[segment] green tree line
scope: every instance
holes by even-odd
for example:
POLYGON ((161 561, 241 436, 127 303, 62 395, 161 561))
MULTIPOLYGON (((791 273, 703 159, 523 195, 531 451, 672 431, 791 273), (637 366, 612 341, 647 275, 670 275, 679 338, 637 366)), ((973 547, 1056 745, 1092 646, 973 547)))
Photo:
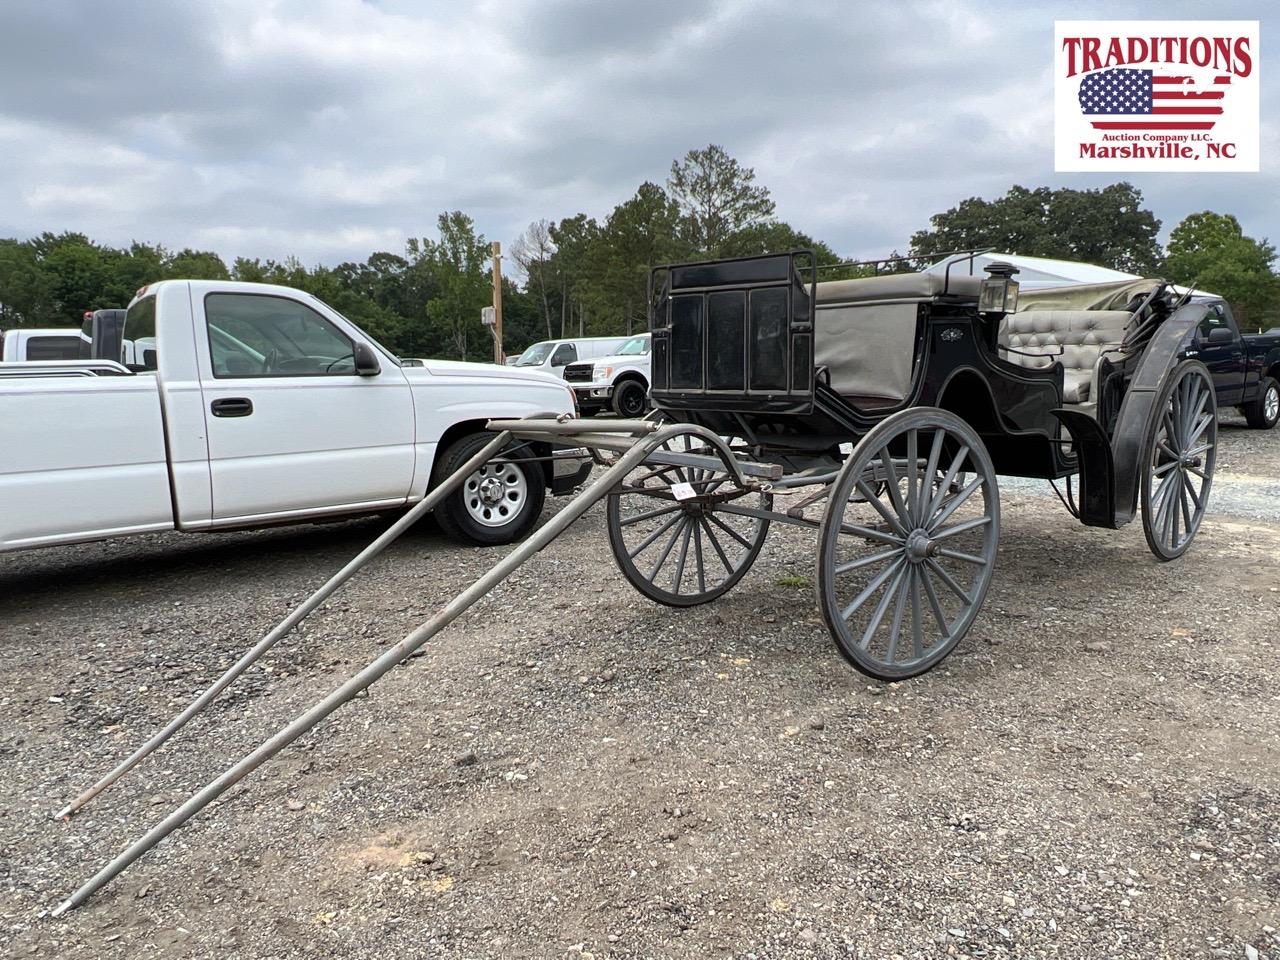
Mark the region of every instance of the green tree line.
MULTIPOLYGON (((165 278, 231 279, 282 284, 314 293, 401 355, 486 359, 492 356, 492 342, 479 313, 492 300, 489 243, 464 212, 441 212, 434 237, 409 238, 400 252, 379 251, 358 262, 309 266, 292 257, 279 261, 237 257, 228 265, 217 253, 134 242, 125 249, 102 245, 79 233, 45 233, 30 239, 0 239, 0 328, 78 325, 84 310, 127 305, 139 287, 165 278)), ((708 145, 672 162, 664 183, 645 182, 601 220, 585 215, 533 222, 506 251, 507 275, 503 281, 504 347, 511 354, 542 338, 628 334, 646 329, 649 268, 664 262, 810 248, 828 268, 841 262, 832 248, 778 218, 770 190, 720 146, 708 145)), ((991 248, 1010 253, 1078 260, 1195 285, 1225 295, 1249 327, 1280 321, 1280 281, 1274 271, 1276 247, 1244 235, 1234 216, 1207 211, 1190 215, 1174 228, 1164 250, 1156 239, 1161 226, 1132 184, 1120 183, 1093 190, 1014 187, 997 199, 970 198, 931 218, 929 227, 910 237, 910 254, 919 264, 953 249, 991 248)), ((847 268, 823 277, 856 275, 847 268)))

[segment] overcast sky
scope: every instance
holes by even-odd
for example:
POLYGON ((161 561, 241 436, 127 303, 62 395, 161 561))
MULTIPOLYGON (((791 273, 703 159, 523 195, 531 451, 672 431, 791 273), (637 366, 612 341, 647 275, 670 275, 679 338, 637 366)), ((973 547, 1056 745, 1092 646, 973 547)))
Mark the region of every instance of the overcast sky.
POLYGON ((1248 233, 1280 239, 1276 55, 1264 2, 996 3, 992 2, 844 3, 559 0, 431 3, 263 0, 116 2, 112 0, 6 0, 0 7, 0 237, 76 229, 111 245, 135 239, 263 258, 296 254, 309 264, 364 258, 375 249, 401 250, 406 236, 433 235, 438 212, 461 208, 489 238, 509 244, 531 220, 585 213, 602 218, 644 180, 664 182, 673 158, 712 142, 722 145, 773 191, 780 217, 850 256, 884 256, 938 212, 969 196, 994 197, 1013 184, 1087 187, 1130 178, 1169 230, 1184 214, 1207 208, 1237 214, 1248 233), (1051 107, 1053 18, 1195 18, 1262 19, 1262 173, 1054 175, 1051 107))

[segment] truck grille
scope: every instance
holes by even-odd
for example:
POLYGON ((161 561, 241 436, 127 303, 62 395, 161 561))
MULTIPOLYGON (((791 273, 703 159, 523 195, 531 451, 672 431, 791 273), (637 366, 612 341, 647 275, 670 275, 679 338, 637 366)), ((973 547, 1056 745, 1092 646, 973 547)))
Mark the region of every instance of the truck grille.
POLYGON ((564 376, 565 381, 570 382, 591 382, 594 364, 589 362, 571 363, 565 367, 564 376))

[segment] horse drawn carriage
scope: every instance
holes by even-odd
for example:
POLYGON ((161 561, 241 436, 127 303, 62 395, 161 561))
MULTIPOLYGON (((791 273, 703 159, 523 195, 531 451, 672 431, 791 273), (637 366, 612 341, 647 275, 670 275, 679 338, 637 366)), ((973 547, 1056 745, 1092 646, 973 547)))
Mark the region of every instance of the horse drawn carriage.
POLYGON ((653 403, 670 436, 608 496, 608 532, 619 567, 639 592, 661 603, 686 606, 713 600, 738 582, 756 559, 773 522, 818 528, 816 584, 820 610, 839 650, 855 667, 879 679, 903 679, 933 668, 955 647, 977 617, 994 570, 1000 526, 998 477, 1013 476, 1066 482, 1065 505, 1086 525, 1120 528, 1139 512, 1150 549, 1162 561, 1181 556, 1199 528, 1211 488, 1217 427, 1213 382, 1203 363, 1179 359, 1183 338, 1205 311, 1155 280, 1134 291, 1122 310, 1014 310, 1018 293, 1012 271, 995 264, 986 279, 945 271, 820 282, 808 254, 790 254, 658 268, 652 295, 653 403), (699 454, 698 462, 660 455, 699 454))
POLYGON ((98 872, 53 912, 57 915, 77 906, 229 788, 408 658, 600 500, 607 500, 608 536, 622 573, 645 597, 674 606, 693 606, 722 596, 747 574, 776 522, 817 528, 817 602, 838 649, 856 668, 878 679, 900 679, 926 672, 950 654, 976 620, 994 573, 1000 527, 999 476, 1064 481, 1063 504, 1086 525, 1118 528, 1139 514, 1154 556, 1169 561, 1186 551, 1204 516, 1212 483, 1217 425, 1213 381, 1202 362, 1182 358, 1185 339, 1208 309, 1155 280, 1135 288, 1117 309, 1015 311, 1018 291, 1011 269, 994 263, 985 279, 946 271, 818 282, 813 255, 798 253, 658 267, 650 278, 654 413, 642 420, 588 421, 550 416, 490 422, 495 437, 283 620, 171 722, 59 813, 68 818, 155 750, 415 521, 457 489, 476 490, 493 460, 531 459, 554 444, 587 448, 605 469, 580 495, 425 622, 200 790, 98 872))

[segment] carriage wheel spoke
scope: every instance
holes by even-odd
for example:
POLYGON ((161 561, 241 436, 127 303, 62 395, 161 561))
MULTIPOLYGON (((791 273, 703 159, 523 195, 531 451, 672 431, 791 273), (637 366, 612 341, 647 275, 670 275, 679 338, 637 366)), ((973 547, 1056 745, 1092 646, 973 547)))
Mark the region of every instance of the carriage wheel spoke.
POLYGON ((930 531, 930 538, 936 540, 951 537, 990 524, 992 518, 985 516, 969 520, 938 530, 930 531))
POLYGON ((896 591, 896 596, 894 613, 890 628, 890 638, 885 658, 888 663, 893 664, 896 660, 897 646, 901 631, 906 599, 909 592, 910 586, 914 584, 914 566, 909 566, 905 571, 896 591))
POLYGON ((928 520, 925 525, 927 529, 932 530, 944 523, 980 486, 984 485, 985 481, 984 477, 978 476, 963 488, 956 496, 946 503, 945 507, 935 516, 928 520))
POLYGON ((924 473, 921 478, 917 518, 924 518, 924 506, 927 501, 931 502, 935 494, 934 484, 946 434, 943 429, 936 429, 933 436, 933 440, 924 473), (926 494, 925 487, 927 482, 928 488, 926 494))
POLYGON ((926 569, 922 567, 919 572, 920 578, 924 586, 926 595, 934 617, 941 629, 944 638, 950 635, 951 629, 935 589, 926 569))
POLYGON ((886 489, 893 507, 899 518, 905 519, 910 523, 910 513, 907 505, 902 498, 902 493, 898 486, 899 480, 889 451, 886 446, 879 451, 880 460, 884 464, 887 478, 886 489))
POLYGON ((694 539, 695 559, 699 593, 706 593, 705 563, 702 545, 702 541, 701 522, 693 524, 694 539))
POLYGON ((835 573, 840 574, 848 573, 853 570, 889 560, 903 555, 903 548, 898 546, 859 558, 850 562, 836 566, 835 573))
POLYGON ((901 584, 910 565, 903 561, 893 568, 896 571, 892 581, 883 593, 872 613, 868 624, 861 638, 860 645, 864 650, 869 649, 871 641, 884 618, 890 603, 899 592, 901 584))
POLYGON ((918 431, 913 429, 908 432, 906 461, 907 477, 906 503, 908 520, 914 525, 918 512, 918 499, 917 489, 919 484, 918 443, 918 431))
POLYGON ((751 548, 751 542, 726 524, 713 514, 709 514, 707 519, 721 528, 740 544, 747 549, 751 548))
POLYGON ((969 445, 961 445, 948 470, 929 505, 927 512, 922 515, 922 520, 926 520, 934 515, 940 507, 945 497, 946 492, 957 476, 969 454, 970 450, 969 445))
POLYGON ((920 580, 923 574, 918 566, 912 569, 911 574, 910 595, 912 619, 912 657, 917 660, 923 658, 923 623, 922 604, 920 594, 920 580))
POLYGON ((628 553, 628 557, 633 560, 656 541, 660 537, 676 523, 680 520, 680 515, 677 514, 666 521, 656 530, 651 533, 633 550, 628 553))
POLYGON ((984 566, 987 561, 982 557, 955 550, 947 549, 938 549, 938 555, 963 562, 979 566, 984 566))
POLYGON ((1201 506, 1201 500, 1193 484, 1185 474, 1182 477, 1182 482, 1186 490, 1190 495, 1194 503, 1196 510, 1199 510, 1201 506))
POLYGON ((1160 476, 1179 465, 1179 461, 1175 459, 1170 459, 1153 470, 1155 476, 1160 476))
POLYGON ((955 580, 933 557, 926 558, 926 562, 931 570, 943 581, 945 585, 964 601, 966 605, 970 604, 972 601, 969 595, 955 580))
POLYGON ((676 511, 682 509, 681 503, 674 502, 669 505, 656 508, 619 520, 619 526, 630 526, 643 521, 665 515, 676 511))
POLYGON ((842 612, 842 618, 847 621, 887 580, 905 564, 906 560, 899 560, 898 562, 887 567, 876 576, 863 590, 842 612))
POLYGON ((677 527, 658 558, 646 577, 651 583, 656 581, 658 573, 663 566, 670 555, 683 530, 683 527, 677 527))
POLYGON ((1183 533, 1187 535, 1191 534, 1192 522, 1192 517, 1185 486, 1180 484, 1178 492, 1179 503, 1183 525, 1183 533))
POLYGON ((869 540, 901 546, 905 543, 904 538, 895 536, 886 532, 867 527, 846 522, 841 524, 841 533, 846 533, 869 540))
POLYGON ((871 506, 878 512, 898 535, 905 540, 907 533, 900 521, 899 517, 894 515, 892 511, 887 508, 865 480, 859 479, 855 485, 857 489, 871 506))
POLYGON ((694 524, 692 519, 688 519, 683 527, 683 537, 673 577, 673 592, 679 593, 682 581, 694 524))
POLYGON ((699 518, 702 525, 712 546, 725 568, 727 573, 732 574, 734 569, 721 545, 711 529, 705 518, 699 518))
MULTIPOLYGON (((1170 479, 1165 482, 1169 487, 1169 491, 1164 498, 1161 505, 1161 511, 1164 515, 1160 528, 1162 542, 1167 544, 1172 542, 1171 538, 1173 526, 1176 522, 1176 511, 1174 507, 1174 499, 1172 492, 1174 485, 1170 479)), ((1177 477, 1177 472, 1172 476, 1177 477)))

